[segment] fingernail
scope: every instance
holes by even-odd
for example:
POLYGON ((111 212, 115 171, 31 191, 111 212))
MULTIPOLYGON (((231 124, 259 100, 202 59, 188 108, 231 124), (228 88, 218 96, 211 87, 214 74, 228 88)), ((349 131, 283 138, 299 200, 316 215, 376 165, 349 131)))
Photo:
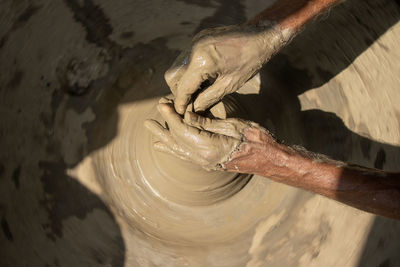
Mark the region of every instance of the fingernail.
POLYGON ((205 110, 202 105, 201 105, 196 102, 194 104, 194 111, 197 112, 201 112, 205 110))
POLYGON ((175 105, 175 108, 176 112, 180 114, 181 115, 183 115, 185 111, 185 110, 184 106, 180 105, 175 105))
POLYGON ((172 100, 167 98, 168 97, 164 97, 160 98, 160 99, 158 103, 161 104, 167 104, 172 103, 172 100))

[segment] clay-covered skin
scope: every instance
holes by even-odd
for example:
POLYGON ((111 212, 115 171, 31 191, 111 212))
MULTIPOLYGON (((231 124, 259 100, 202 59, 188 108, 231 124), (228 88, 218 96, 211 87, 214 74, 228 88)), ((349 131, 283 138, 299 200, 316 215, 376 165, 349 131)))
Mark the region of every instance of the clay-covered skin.
POLYGON ((193 38, 191 48, 184 51, 177 58, 171 67, 165 74, 165 78, 175 98, 175 109, 179 114, 183 114, 188 103, 194 99, 194 111, 203 111, 220 100, 226 95, 235 92, 247 81, 257 73, 260 69, 271 57, 277 53, 297 34, 302 30, 307 23, 343 0, 317 0, 313 1, 299 0, 282 0, 274 3, 271 7, 266 9, 244 25, 234 25, 202 30, 193 38), (196 96, 195 93, 200 90, 206 81, 211 85, 196 96))
POLYGON ((186 111, 183 118, 175 111, 173 101, 163 98, 159 101, 158 109, 166 123, 168 128, 163 127, 160 123, 154 120, 145 120, 145 126, 162 141, 154 142, 154 148, 159 151, 168 153, 187 161, 190 161, 199 165, 206 169, 225 169, 224 165, 243 140, 243 133, 246 128, 255 127, 254 123, 244 121, 237 119, 213 119, 201 116, 191 111, 186 111))
POLYGON ((165 74, 165 78, 171 90, 175 97, 175 109, 179 114, 183 114, 194 93, 201 87, 202 83, 206 81, 213 82, 211 86, 200 92, 194 102, 194 111, 203 111, 220 100, 226 95, 235 92, 247 81, 277 52, 288 42, 291 37, 290 30, 283 31, 276 25, 266 21, 263 25, 253 26, 255 25, 229 26, 203 30, 193 38, 191 49, 183 52, 175 61, 165 74))
POLYGON ((187 111, 183 118, 175 111, 171 100, 162 99, 158 107, 161 114, 167 123, 168 129, 163 127, 156 121, 147 120, 144 125, 162 140, 153 144, 158 151, 166 152, 185 160, 198 164, 207 169, 222 169, 232 172, 247 173, 261 175, 285 184, 302 188, 326 196, 362 210, 393 218, 400 219, 400 186, 398 173, 386 173, 379 170, 350 166, 304 150, 295 149, 277 142, 267 130, 254 123, 235 119, 212 119, 187 111))
POLYGON ((329 159, 325 156, 316 154, 299 147, 293 148, 276 142, 268 132, 260 128, 250 127, 243 130, 243 141, 231 156, 229 161, 225 164, 226 170, 236 172, 258 174, 279 182, 304 189, 333 199, 362 210, 395 219, 400 220, 400 173, 389 172, 353 165, 329 159))

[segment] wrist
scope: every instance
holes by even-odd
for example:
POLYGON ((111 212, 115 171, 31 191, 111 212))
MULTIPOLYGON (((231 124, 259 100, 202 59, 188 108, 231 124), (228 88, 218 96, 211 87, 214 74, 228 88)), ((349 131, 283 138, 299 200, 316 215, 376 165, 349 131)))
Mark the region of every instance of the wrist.
POLYGON ((228 162, 224 164, 227 171, 246 173, 256 174, 273 178, 277 180, 284 179, 294 174, 294 172, 298 171, 298 166, 301 162, 307 160, 291 148, 277 142, 266 129, 256 126, 251 126, 243 131, 243 140, 232 154, 228 162))
POLYGON ((307 23, 330 8, 339 3, 344 2, 344 0, 278 0, 270 6, 258 14, 246 24, 253 25, 258 25, 265 21, 269 21, 277 23, 282 29, 290 29, 295 32, 299 32, 304 26, 307 23))
POLYGON ((257 126, 252 126, 244 130, 244 138, 237 148, 232 154, 228 162, 224 164, 225 169, 232 172, 249 173, 268 177, 276 181, 283 182, 286 184, 300 186, 308 181, 320 176, 326 176, 327 172, 331 176, 336 176, 336 172, 340 171, 337 162, 327 162, 327 159, 318 159, 308 152, 296 149, 277 142, 269 133, 267 130, 257 126))
POLYGON ((249 47, 254 51, 258 51, 255 60, 256 61, 260 62, 260 67, 266 63, 276 54, 284 47, 287 45, 294 36, 294 32, 289 29, 282 29, 279 24, 272 21, 263 21, 256 25, 247 25, 247 31, 252 33, 251 38, 252 38, 251 43, 253 47, 249 47))

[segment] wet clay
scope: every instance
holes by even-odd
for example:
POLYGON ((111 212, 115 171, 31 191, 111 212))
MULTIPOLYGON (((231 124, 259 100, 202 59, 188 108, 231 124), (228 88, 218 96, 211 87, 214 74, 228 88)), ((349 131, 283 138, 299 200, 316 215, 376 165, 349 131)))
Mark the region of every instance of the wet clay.
MULTIPOLYGON (((237 177, 204 170, 151 148, 156 139, 142 125, 147 118, 163 121, 155 107, 160 98, 171 93, 164 79, 164 72, 200 29, 243 22, 265 8, 268 1, 167 1, 40 1, 1 1, 0 66, 0 148, 0 266, 219 266, 316 266, 400 266, 400 226, 398 222, 359 211, 320 196, 273 182, 263 177, 254 176, 242 185, 237 177), (191 171, 190 184, 176 170, 175 165, 191 171), (142 164, 141 158, 147 159, 150 164, 142 164), (160 173, 157 178, 146 173, 160 173)), ((400 88, 399 11, 396 1, 378 0, 351 0, 332 10, 328 16, 309 26, 262 69, 260 74, 241 88, 244 94, 237 95, 240 106, 246 111, 246 119, 259 123, 288 144, 299 144, 311 151, 325 154, 335 159, 399 172, 400 147, 400 88)))
MULTIPOLYGON (((144 126, 144 120, 150 117, 162 121, 156 107, 158 103, 158 97, 121 106, 118 111, 119 117, 118 129, 119 135, 108 146, 92 156, 92 167, 97 178, 106 192, 107 198, 112 201, 119 212, 131 226, 168 243, 190 246, 205 245, 228 242, 244 234, 251 225, 256 225, 257 221, 273 210, 284 200, 289 201, 294 197, 288 193, 294 189, 277 184, 265 187, 270 182, 263 178, 237 174, 218 171, 207 171, 197 165, 189 163, 153 149, 154 142, 158 141, 156 136, 152 135, 144 126), (256 207, 249 209, 250 203, 261 203, 256 207), (262 192, 256 188, 266 188, 262 192)), ((125 97, 129 98, 136 91, 131 89, 125 97)), ((103 126, 107 129, 107 121, 103 126)))
MULTIPOLYGON (((129 89, 121 98, 117 106, 118 114, 117 134, 112 141, 90 155, 91 160, 82 166, 86 173, 92 173, 92 177, 99 182, 103 198, 114 210, 130 233, 130 242, 136 242, 143 245, 142 253, 148 257, 163 257, 167 254, 178 255, 193 265, 211 264, 225 266, 250 264, 279 263, 295 264, 301 257, 306 257, 305 264, 311 261, 313 253, 326 243, 330 244, 324 236, 329 236, 335 231, 335 242, 341 242, 344 237, 338 234, 344 229, 339 227, 332 228, 339 213, 345 219, 340 222, 353 232, 360 227, 366 227, 373 217, 368 214, 359 212, 321 197, 312 195, 300 190, 279 184, 258 176, 241 178, 234 175, 221 172, 207 171, 198 166, 157 151, 151 146, 160 139, 148 133, 143 124, 145 119, 149 118, 164 122, 156 107, 160 98, 152 95, 167 95, 168 88, 162 86, 162 77, 156 76, 150 81, 140 77, 129 84, 129 89), (143 94, 143 100, 132 101, 138 93, 143 94), (290 251, 295 251, 292 257, 286 257, 290 251), (312 245, 306 246, 305 240, 309 240, 312 245), (346 221, 352 221, 351 226, 346 221), (315 219, 319 223, 312 223, 315 219)), ((298 116, 297 105, 290 105, 292 86, 286 86, 285 74, 294 75, 278 63, 244 85, 238 98, 240 108, 248 112, 249 118, 261 123, 284 140, 305 145, 317 142, 323 135, 314 136, 305 130, 312 124, 298 116), (276 69, 282 72, 280 77, 275 73, 276 69), (263 92, 259 93, 263 81, 263 92)), ((102 135, 101 130, 107 131, 113 122, 102 117, 97 135, 102 135)), ((362 240, 362 234, 350 234, 352 240, 362 240)), ((351 253, 355 253, 357 247, 352 247, 351 253)), ((322 124, 326 120, 322 119, 317 124, 322 124)), ((228 105, 221 110, 229 109, 228 105)), ((164 73, 161 67, 159 72, 164 73)))

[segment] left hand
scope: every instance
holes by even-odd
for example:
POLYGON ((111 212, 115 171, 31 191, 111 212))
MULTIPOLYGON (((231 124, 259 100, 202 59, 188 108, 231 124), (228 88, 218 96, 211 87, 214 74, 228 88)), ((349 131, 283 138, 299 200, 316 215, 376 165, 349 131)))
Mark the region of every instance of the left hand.
POLYGON ((251 123, 236 119, 232 119, 222 120, 205 118, 187 110, 183 119, 176 111, 172 101, 163 98, 158 105, 158 109, 167 124, 168 129, 164 127, 158 122, 154 120, 145 120, 145 127, 161 139, 154 144, 155 149, 159 151, 169 153, 182 159, 188 161, 201 165, 204 169, 225 169, 224 164, 229 161, 232 154, 242 142, 244 129, 251 127, 251 123))

